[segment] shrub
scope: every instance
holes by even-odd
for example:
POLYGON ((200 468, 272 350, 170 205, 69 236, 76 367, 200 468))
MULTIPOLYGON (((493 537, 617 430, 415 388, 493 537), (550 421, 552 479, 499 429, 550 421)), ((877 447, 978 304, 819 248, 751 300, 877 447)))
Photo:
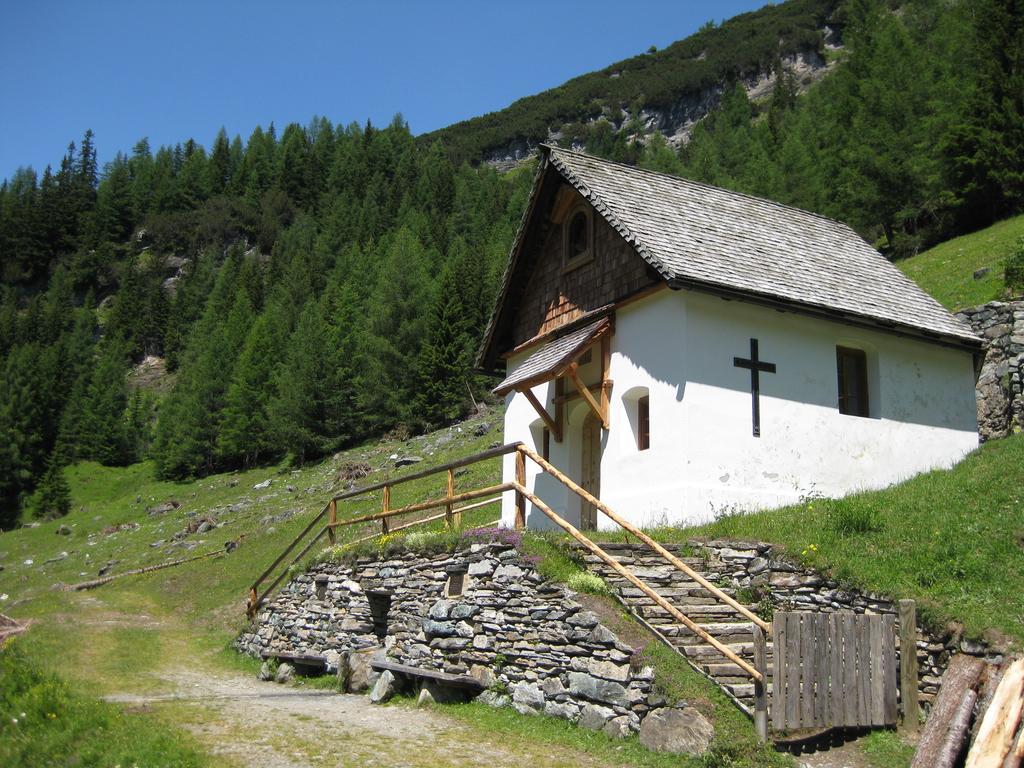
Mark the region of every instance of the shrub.
POLYGON ((572 590, 583 593, 599 595, 610 595, 610 590, 605 581, 598 576, 590 572, 585 571, 581 571, 571 575, 568 579, 567 586, 572 590))
POLYGON ((1004 281, 1007 288, 1011 293, 1024 292, 1024 235, 1018 239, 1014 249, 1010 256, 1007 257, 1004 268, 1004 281))

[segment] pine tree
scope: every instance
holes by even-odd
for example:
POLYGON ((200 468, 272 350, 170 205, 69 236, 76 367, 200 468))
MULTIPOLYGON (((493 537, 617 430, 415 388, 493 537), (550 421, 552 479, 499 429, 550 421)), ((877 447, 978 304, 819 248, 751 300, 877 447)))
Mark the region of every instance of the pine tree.
POLYGON ((78 428, 80 443, 79 455, 110 466, 126 464, 131 458, 124 420, 127 403, 126 375, 127 371, 126 353, 124 347, 116 342, 105 343, 100 351, 87 389, 78 428))
POLYGON ((361 357, 364 361, 359 386, 360 408, 367 416, 371 430, 412 419, 415 378, 415 367, 426 328, 427 307, 431 306, 432 291, 428 275, 426 252, 419 240, 407 229, 402 228, 392 237, 391 242, 379 244, 377 252, 380 263, 376 285, 367 303, 367 327, 360 337, 361 357))
POLYGON ((70 510, 71 504, 71 497, 70 488, 64 475, 63 467, 56 457, 51 457, 46 470, 41 479, 39 484, 29 499, 27 505, 28 512, 33 518, 48 520, 66 516, 70 510))
POLYGON ((468 369, 466 336, 467 312, 463 303, 457 273, 450 267, 445 270, 431 310, 429 329, 418 358, 416 368, 418 386, 415 401, 417 414, 431 424, 443 424, 463 415, 468 383, 466 377, 468 369))

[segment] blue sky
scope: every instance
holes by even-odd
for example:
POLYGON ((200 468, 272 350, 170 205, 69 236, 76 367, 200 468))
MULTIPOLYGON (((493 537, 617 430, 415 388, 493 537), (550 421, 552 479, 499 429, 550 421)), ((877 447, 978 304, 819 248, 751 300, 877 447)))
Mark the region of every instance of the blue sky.
POLYGON ((764 0, 650 1, 634 6, 617 2, 546 3, 521 0, 515 3, 449 2, 207 2, 0 0, 0 178, 9 177, 19 165, 57 165, 69 141, 78 141, 88 127, 95 131, 101 164, 146 136, 153 147, 194 138, 208 148, 220 126, 245 139, 256 125, 306 123, 315 114, 346 124, 354 120, 386 124, 397 111, 403 114, 416 134, 506 106, 517 98, 553 87, 572 77, 685 37, 709 19, 719 20, 765 5, 764 0))

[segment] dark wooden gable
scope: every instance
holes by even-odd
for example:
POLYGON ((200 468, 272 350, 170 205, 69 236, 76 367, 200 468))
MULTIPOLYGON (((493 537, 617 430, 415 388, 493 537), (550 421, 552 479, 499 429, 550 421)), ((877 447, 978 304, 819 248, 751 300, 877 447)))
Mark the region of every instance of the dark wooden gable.
POLYGON ((507 276, 491 331, 480 356, 484 368, 501 368, 500 356, 529 341, 545 336, 593 311, 610 306, 645 289, 664 282, 634 249, 553 166, 547 165, 536 183, 532 208, 522 226, 519 247, 512 255, 511 272, 507 276), (565 229, 574 213, 585 208, 590 214, 590 257, 577 265, 566 265, 563 255, 566 239, 565 229))

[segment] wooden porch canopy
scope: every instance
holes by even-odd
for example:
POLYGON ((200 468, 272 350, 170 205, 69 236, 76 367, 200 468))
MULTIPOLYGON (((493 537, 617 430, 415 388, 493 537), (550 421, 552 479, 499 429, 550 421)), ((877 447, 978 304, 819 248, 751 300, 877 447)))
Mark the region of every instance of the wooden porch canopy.
POLYGON ((533 393, 532 388, 553 380, 569 379, 606 429, 608 428, 608 405, 611 383, 608 377, 610 357, 610 338, 614 329, 611 317, 604 317, 545 344, 532 354, 511 374, 492 391, 499 396, 514 391, 522 393, 536 410, 556 441, 561 441, 563 420, 562 408, 565 398, 556 397, 555 402, 556 413, 552 415, 533 393), (583 383, 578 374, 579 358, 599 341, 601 345, 600 398, 596 399, 587 386, 583 383))

